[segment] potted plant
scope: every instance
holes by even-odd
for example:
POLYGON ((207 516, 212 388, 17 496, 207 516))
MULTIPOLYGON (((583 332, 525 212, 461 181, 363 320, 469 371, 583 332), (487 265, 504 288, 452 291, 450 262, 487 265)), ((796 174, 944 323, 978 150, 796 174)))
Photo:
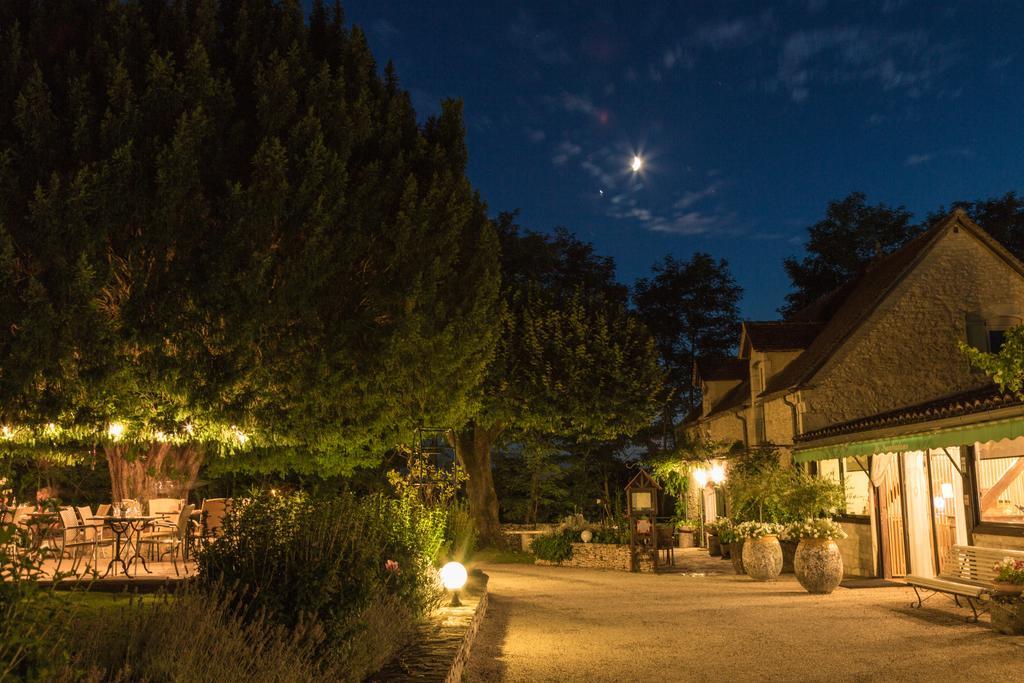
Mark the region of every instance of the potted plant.
POLYGON ((722 547, 718 535, 718 527, 719 521, 709 522, 705 527, 708 536, 707 540, 708 544, 708 551, 710 556, 715 557, 720 557, 722 554, 722 547))
POLYGON ((742 551, 744 539, 737 534, 735 525, 729 520, 723 520, 724 523, 719 528, 719 537, 723 545, 723 550, 728 544, 730 556, 735 573, 741 575, 745 573, 743 566, 742 551))
POLYGON ((736 525, 735 533, 744 539, 742 551, 742 560, 745 573, 755 580, 760 581, 775 581, 781 573, 782 567, 782 552, 779 540, 779 536, 782 530, 781 526, 774 523, 750 521, 736 525))
POLYGON ((794 562, 794 571, 799 582, 810 594, 829 594, 839 585, 843 576, 843 560, 836 541, 847 537, 839 524, 828 518, 816 518, 790 524, 786 530, 786 535, 789 539, 798 541, 794 562))
POLYGON ((1015 595, 1020 595, 1024 590, 1024 559, 1016 559, 1007 557, 994 565, 997 574, 994 581, 994 585, 1000 593, 1010 596, 1015 595))

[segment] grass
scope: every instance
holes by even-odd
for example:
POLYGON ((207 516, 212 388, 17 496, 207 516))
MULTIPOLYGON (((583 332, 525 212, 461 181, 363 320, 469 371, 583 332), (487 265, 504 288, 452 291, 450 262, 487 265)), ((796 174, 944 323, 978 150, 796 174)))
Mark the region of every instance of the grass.
POLYGON ((508 550, 490 547, 480 549, 474 552, 472 559, 472 564, 534 564, 534 556, 527 552, 512 550, 508 550))
POLYGON ((97 615, 109 610, 119 610, 131 605, 149 604, 170 599, 166 594, 150 594, 136 595, 125 593, 95 592, 89 591, 60 591, 53 594, 60 600, 66 603, 76 615, 89 616, 97 615))

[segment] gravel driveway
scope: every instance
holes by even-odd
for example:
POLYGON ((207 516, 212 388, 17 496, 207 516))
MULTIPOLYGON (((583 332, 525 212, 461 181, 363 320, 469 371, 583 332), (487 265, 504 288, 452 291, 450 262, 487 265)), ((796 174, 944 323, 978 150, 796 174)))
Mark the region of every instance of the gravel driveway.
POLYGON ((984 616, 980 625, 964 624, 963 613, 942 596, 934 598, 935 609, 909 609, 913 591, 905 587, 839 589, 830 596, 809 596, 790 575, 773 584, 756 583, 748 578, 728 574, 701 576, 677 574, 649 575, 524 565, 492 565, 484 569, 490 576, 491 602, 466 674, 467 681, 740 681, 763 680, 788 681, 1024 681, 1024 637, 1000 636, 989 629, 984 616))

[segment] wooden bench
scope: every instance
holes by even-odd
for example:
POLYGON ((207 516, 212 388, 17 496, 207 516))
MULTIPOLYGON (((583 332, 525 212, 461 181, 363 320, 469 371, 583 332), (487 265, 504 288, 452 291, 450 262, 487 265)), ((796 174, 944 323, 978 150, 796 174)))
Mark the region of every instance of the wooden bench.
POLYGON ((996 589, 994 583, 996 575, 995 564, 1006 557, 1024 560, 1024 551, 1019 551, 973 546, 952 546, 944 559, 939 575, 935 577, 907 576, 906 581, 914 590, 917 597, 917 605, 912 603, 912 607, 923 607, 923 602, 931 597, 923 599, 919 589, 932 591, 933 595, 940 594, 951 595, 958 606, 962 606, 959 598, 964 598, 973 612, 973 621, 977 622, 980 614, 978 609, 996 589))

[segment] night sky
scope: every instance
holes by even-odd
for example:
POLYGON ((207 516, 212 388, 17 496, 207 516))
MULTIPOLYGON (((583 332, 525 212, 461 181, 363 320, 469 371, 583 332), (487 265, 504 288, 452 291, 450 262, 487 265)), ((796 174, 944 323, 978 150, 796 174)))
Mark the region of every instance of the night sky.
POLYGON ((463 98, 467 118, 470 178, 494 212, 519 208, 522 225, 545 231, 562 224, 616 259, 620 280, 630 283, 668 252, 684 259, 698 249, 727 259, 745 292, 742 309, 746 318, 773 319, 788 287, 781 259, 800 250, 806 227, 822 217, 827 201, 861 189, 872 203, 903 204, 918 216, 959 199, 977 199, 1022 189, 1024 124, 1024 3, 963 1, 946 5, 908 0, 763 2, 420 2, 413 0, 347 0, 347 19, 365 28, 381 68, 391 58, 421 117, 437 112, 442 97, 463 98), (646 162, 639 176, 628 169, 635 152, 646 162))

